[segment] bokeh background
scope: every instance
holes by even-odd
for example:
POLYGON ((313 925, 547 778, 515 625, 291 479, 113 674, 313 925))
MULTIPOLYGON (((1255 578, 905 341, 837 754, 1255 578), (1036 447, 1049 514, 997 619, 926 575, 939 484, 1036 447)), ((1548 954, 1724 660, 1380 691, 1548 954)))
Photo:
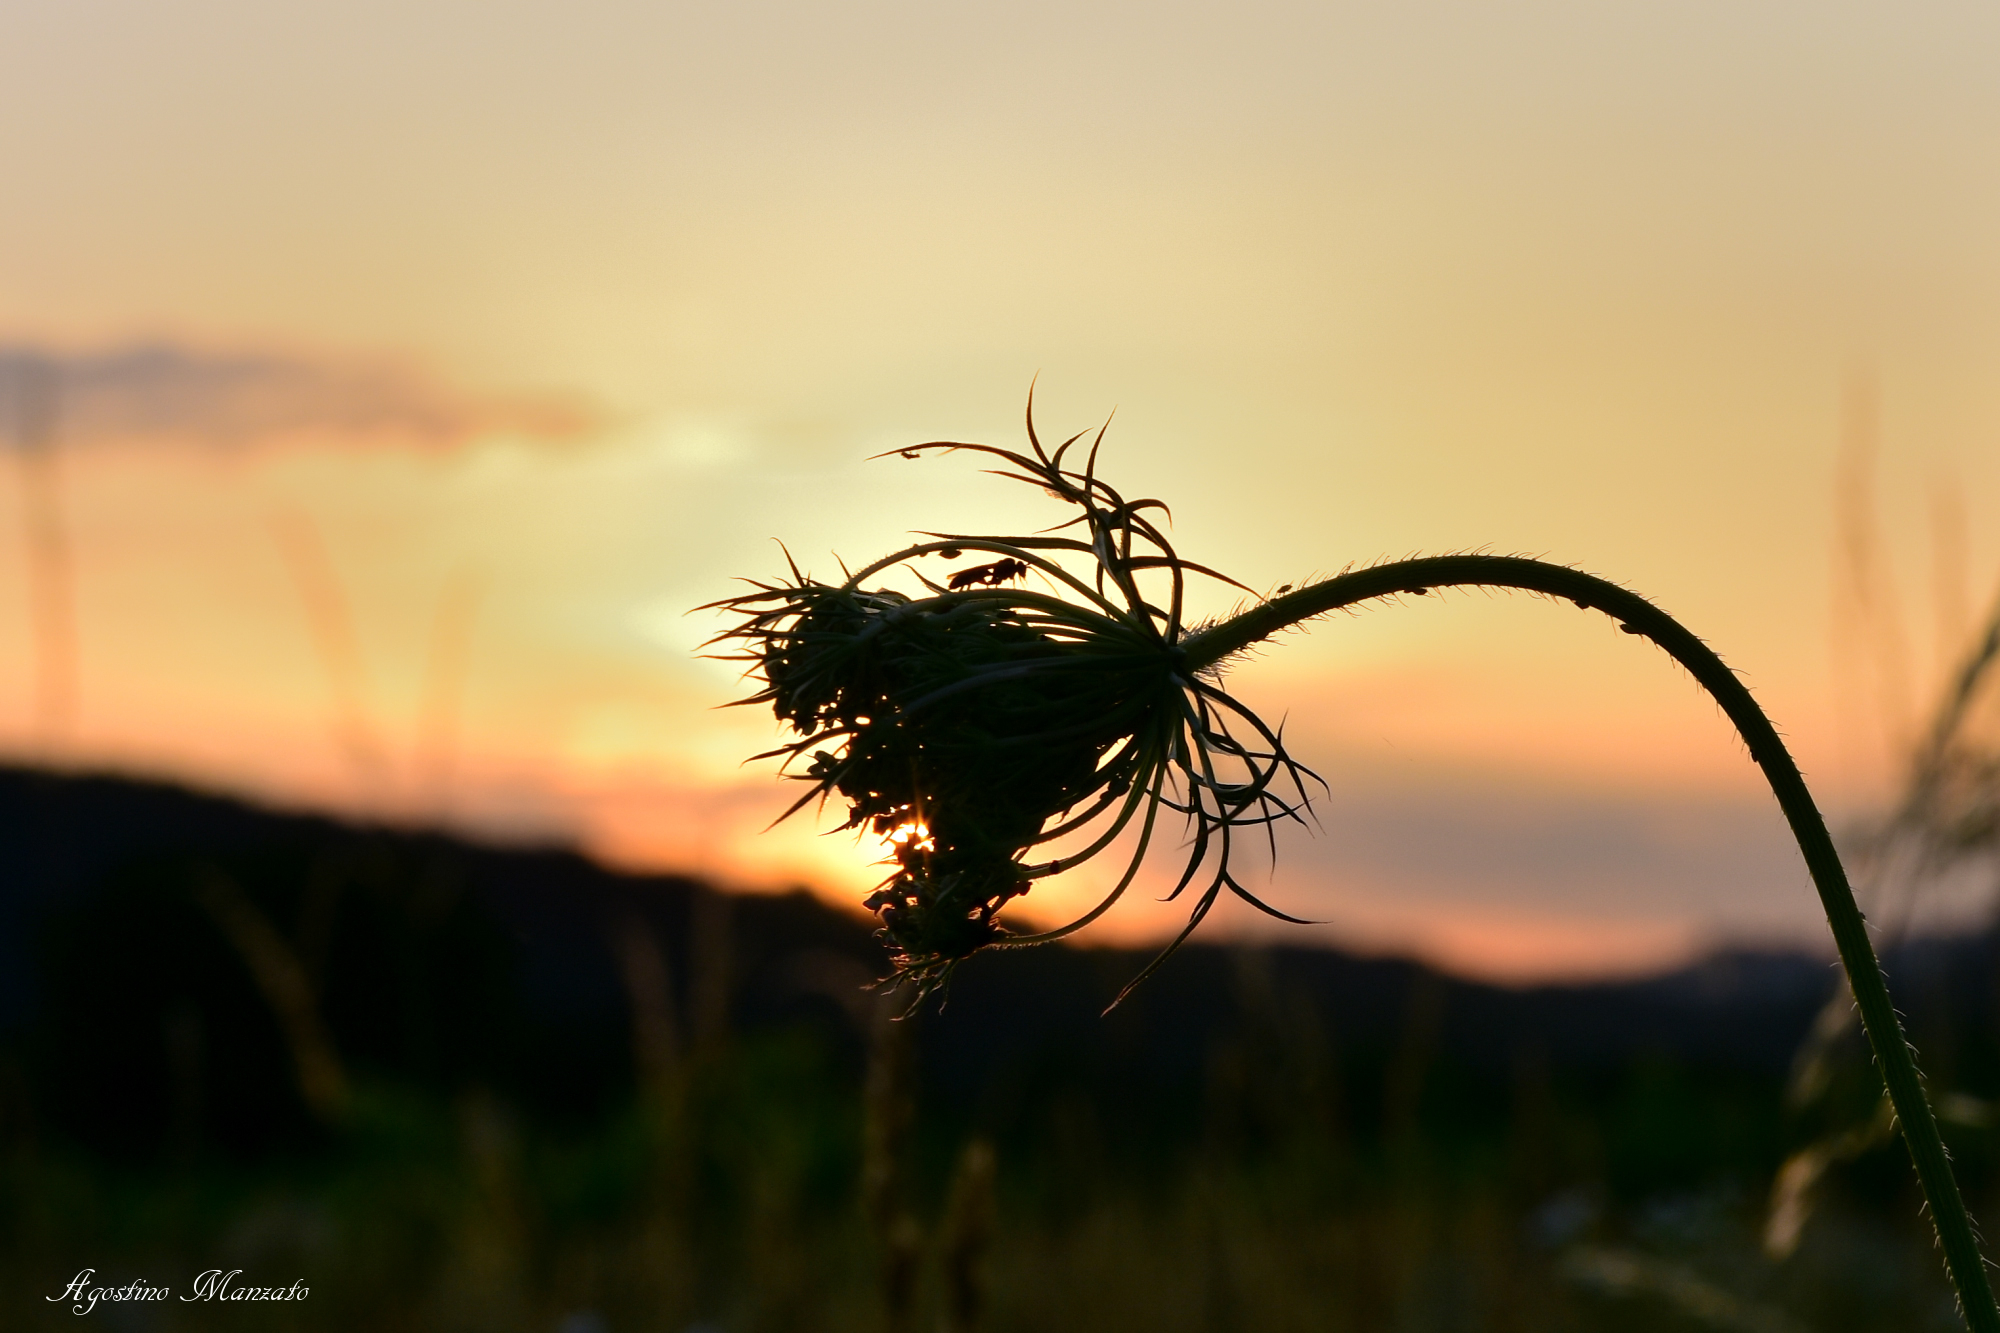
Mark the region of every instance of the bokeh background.
MULTIPOLYGON (((908 529, 1034 525, 1046 509, 958 462, 865 461, 920 438, 1018 442, 1030 378, 1051 434, 1114 421, 1106 464, 1122 487, 1171 501, 1182 548, 1259 588, 1406 552, 1483 549, 1570 561, 1647 591, 1719 646, 1777 716, 1831 807, 1854 809, 1892 784, 1899 747, 1993 583, 2000 195, 1996 21, 1979 6, 1524 4, 979 7, 935 4, 154 6, 107 2, 10 8, 0 81, 0 334, 63 373, 54 436, 70 616, 58 683, 40 682, 18 486, 1 516, 0 737, 11 754, 184 777, 289 803, 571 836, 626 865, 704 870, 748 888, 806 882, 844 899, 872 876, 872 851, 798 827, 762 835, 780 793, 738 761, 770 738, 762 719, 712 710, 736 684, 690 654, 714 624, 682 613, 778 566, 777 538, 817 571, 889 550, 908 529), (1859 599, 1840 585, 1843 466, 1877 512, 1859 599)), ((1242 674, 1335 785, 1326 837, 1289 846, 1274 893, 1337 939, 1513 977, 1646 969, 1724 939, 1810 940, 1818 913, 1742 753, 1684 678, 1609 627, 1526 599, 1467 596, 1324 625, 1242 674)), ((1134 909, 1103 928, 1117 938, 1157 935, 1172 917, 1134 909)))

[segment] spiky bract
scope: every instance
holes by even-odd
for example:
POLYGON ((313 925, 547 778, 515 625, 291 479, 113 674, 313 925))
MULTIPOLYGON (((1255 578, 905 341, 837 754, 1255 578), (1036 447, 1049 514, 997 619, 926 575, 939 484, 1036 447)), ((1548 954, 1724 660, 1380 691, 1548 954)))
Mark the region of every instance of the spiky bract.
POLYGON ((786 815, 834 792, 848 800, 847 826, 888 836, 896 869, 870 898, 897 970, 922 995, 943 982, 958 961, 987 944, 1036 944, 1064 936, 1102 915, 1133 881, 1164 807, 1185 817, 1190 842, 1176 897, 1210 869, 1178 945, 1228 888, 1273 916, 1231 873, 1234 831, 1301 815, 1309 773, 1287 754, 1278 733, 1221 689, 1212 672, 1189 671, 1181 645, 1186 574, 1222 575, 1180 559, 1148 513, 1165 509, 1155 500, 1127 501, 1095 475, 1096 440, 1081 471, 1064 465, 1079 436, 1048 452, 1036 438, 1030 406, 1030 453, 940 440, 899 452, 972 450, 1004 461, 999 473, 1043 489, 1078 512, 1050 533, 1081 527, 1079 535, 985 536, 942 534, 868 565, 835 585, 790 570, 790 578, 715 604, 744 618, 716 641, 735 644, 760 688, 740 703, 767 703, 798 738, 767 754, 811 786, 786 815), (1094 909, 1062 928, 1034 935, 1011 934, 996 918, 1002 906, 1034 885, 1103 851, 1131 831, 1134 847, 1117 883, 1094 909), (864 581, 927 557, 957 559, 969 553, 1005 559, 940 582, 917 573, 921 594, 863 588, 864 581), (985 585, 1023 569, 1036 573, 1051 591, 985 585), (1034 849, 1071 837, 1083 845, 1035 862, 1034 849), (1080 577, 1063 560, 1088 562, 1080 577))

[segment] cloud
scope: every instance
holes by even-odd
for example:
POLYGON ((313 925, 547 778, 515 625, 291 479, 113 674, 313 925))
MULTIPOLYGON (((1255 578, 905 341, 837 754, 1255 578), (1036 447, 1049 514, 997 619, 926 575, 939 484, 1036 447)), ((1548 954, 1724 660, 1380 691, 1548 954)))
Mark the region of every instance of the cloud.
POLYGON ((166 342, 148 342, 92 352, 66 352, 25 344, 0 344, 0 441, 15 446, 47 439, 90 441, 121 437, 155 437, 239 447, 305 432, 443 446, 480 434, 503 433, 553 441, 579 438, 602 428, 602 413, 581 399, 553 396, 485 397, 458 392, 405 366, 383 361, 258 352, 212 352, 166 342))

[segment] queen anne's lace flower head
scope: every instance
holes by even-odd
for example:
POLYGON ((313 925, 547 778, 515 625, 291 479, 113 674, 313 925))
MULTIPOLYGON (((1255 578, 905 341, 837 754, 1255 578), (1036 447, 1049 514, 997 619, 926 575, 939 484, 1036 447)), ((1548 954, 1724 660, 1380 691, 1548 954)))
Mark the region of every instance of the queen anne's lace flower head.
POLYGON ((1232 875, 1230 853, 1238 830, 1302 816, 1310 773, 1288 755, 1277 732, 1222 689, 1212 669, 1191 670, 1182 649, 1185 578, 1193 573, 1243 585, 1178 557, 1151 515, 1166 511, 1160 500, 1127 500, 1095 474, 1099 430, 1080 469, 1065 465, 1081 434, 1049 452, 1036 437, 1030 404, 1028 453, 975 444, 936 441, 899 452, 974 451, 1003 461, 997 473, 1035 486, 1076 511, 1067 522, 1032 537, 941 534, 870 564, 834 585, 789 569, 789 577, 713 605, 743 617, 715 641, 733 646, 758 689, 739 703, 768 704, 798 738, 764 755, 810 786, 785 814, 837 793, 848 802, 847 826, 887 837, 895 869, 865 904, 879 916, 898 980, 913 981, 920 995, 941 984, 958 961, 988 944, 1022 945, 1058 939, 1096 919, 1127 890, 1156 834, 1162 809, 1181 815, 1189 837, 1187 862, 1172 897, 1202 882, 1179 945, 1227 889, 1277 917, 1232 875), (1003 906, 1043 880, 1102 852, 1130 831, 1134 847, 1117 883, 1097 906, 1065 927, 1035 935, 1012 934, 997 918, 1003 906), (921 596, 863 585, 898 565, 916 572, 921 596), (917 562, 970 557, 982 561, 933 580, 917 562), (1037 849, 1072 836, 1084 845, 1037 861, 1037 849), (1045 589, 1012 585, 1034 575, 1045 589))

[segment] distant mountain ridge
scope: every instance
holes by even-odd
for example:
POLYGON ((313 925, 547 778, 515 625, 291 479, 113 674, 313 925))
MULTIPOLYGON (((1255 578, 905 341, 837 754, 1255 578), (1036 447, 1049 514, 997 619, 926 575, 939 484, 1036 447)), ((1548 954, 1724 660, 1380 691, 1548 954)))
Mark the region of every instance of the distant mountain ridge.
MULTIPOLYGON (((315 997, 334 1057, 363 1076, 449 1088, 474 1082, 506 1089, 554 1114, 587 1114, 629 1090, 650 1058, 670 1059, 720 1031, 775 1031, 805 1023, 859 1060, 870 1001, 862 986, 884 966, 868 923, 806 895, 726 896, 688 876, 619 874, 569 850, 484 847, 442 834, 364 827, 141 780, 0 768, 0 1027, 70 1115, 117 1139, 112 1109, 172 1102, 176 1031, 252 1053, 265 1072, 230 1094, 245 1109, 241 1131, 298 1117, 285 1068, 286 1030, 215 902, 240 903, 315 997)), ((1148 952, 1061 946, 973 958, 961 969, 942 1010, 921 1020, 923 1074, 933 1097, 968 1109, 1065 1079, 1086 1079, 1114 1102, 1190 1096, 1216 1056, 1257 1030, 1307 1033, 1358 1067, 1386 1069, 1418 1047, 1498 1087, 1523 1059, 1584 1070, 1658 1058, 1779 1080, 1835 978, 1827 962, 1789 953, 1724 953, 1662 978, 1508 990, 1444 976, 1414 963, 1321 950, 1192 944, 1110 1017, 1098 1016, 1148 952)), ((1891 972, 1917 1028, 1993 995, 1993 939, 1927 942, 1890 960, 1891 972)))

